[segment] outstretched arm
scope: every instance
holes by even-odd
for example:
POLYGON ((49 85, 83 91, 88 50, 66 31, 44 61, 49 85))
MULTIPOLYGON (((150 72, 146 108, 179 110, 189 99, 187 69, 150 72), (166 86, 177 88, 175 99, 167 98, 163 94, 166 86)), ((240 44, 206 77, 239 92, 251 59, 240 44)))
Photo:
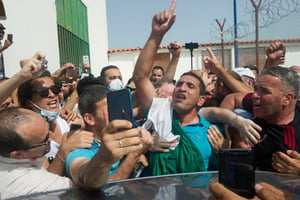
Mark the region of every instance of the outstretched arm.
POLYGON ((152 68, 155 55, 160 44, 166 32, 170 29, 173 24, 175 20, 175 16, 174 12, 176 4, 176 0, 173 0, 171 8, 160 13, 155 15, 152 20, 152 30, 150 35, 143 49, 140 54, 134 69, 133 75, 134 83, 135 81, 139 101, 141 104, 142 109, 147 110, 149 109, 152 103, 152 99, 157 95, 154 88, 148 77, 149 77, 152 68))
POLYGON ((207 50, 210 56, 206 56, 203 58, 206 69, 207 68, 211 71, 224 82, 226 86, 227 86, 234 92, 249 92, 253 91, 253 89, 244 83, 237 80, 228 72, 225 69, 216 57, 213 52, 208 46, 207 49, 207 50))
POLYGON ((222 123, 227 124, 239 130, 241 138, 242 138, 245 143, 250 145, 252 146, 257 143, 260 138, 260 134, 256 130, 261 131, 261 127, 256 124, 252 121, 244 118, 227 109, 215 107, 206 107, 199 110, 200 114, 207 120, 213 123, 221 122, 222 123))
POLYGON ((11 78, 7 80, 2 82, 0 85, 0 103, 2 102, 9 97, 14 90, 20 85, 28 80, 32 79, 37 77, 45 71, 46 70, 41 68, 41 61, 46 58, 45 57, 42 53, 38 52, 32 57, 33 58, 21 60, 20 63, 22 69, 11 77, 11 78))

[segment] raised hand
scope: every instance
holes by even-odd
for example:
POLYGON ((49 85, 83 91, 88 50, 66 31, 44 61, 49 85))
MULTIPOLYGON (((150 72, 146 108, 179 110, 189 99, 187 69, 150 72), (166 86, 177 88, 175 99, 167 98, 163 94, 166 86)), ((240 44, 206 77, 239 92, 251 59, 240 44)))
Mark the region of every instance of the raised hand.
POLYGON ((203 60, 205 67, 206 70, 211 71, 216 74, 218 74, 218 72, 220 68, 224 68, 211 49, 212 48, 207 47, 206 50, 208 51, 209 55, 210 56, 205 56, 203 59, 203 60))
POLYGON ((280 41, 275 41, 275 42, 268 46, 266 52, 267 60, 266 67, 270 66, 274 66, 282 64, 284 64, 285 60, 286 45, 280 41))
POLYGON ((168 49, 172 56, 172 58, 179 58, 181 52, 182 46, 180 43, 175 41, 176 42, 172 42, 168 45, 168 49))
POLYGON ((166 10, 155 15, 154 16, 152 22, 152 32, 155 33, 163 35, 168 31, 175 21, 175 19, 176 15, 174 13, 176 5, 176 0, 172 0, 172 4, 169 10, 166 10))
POLYGON ((19 73, 23 79, 27 80, 35 78, 42 74, 46 69, 42 68, 41 66, 42 60, 46 59, 45 58, 45 55, 40 52, 36 52, 33 57, 29 59, 24 59, 20 61, 21 70, 19 73))
POLYGON ((75 65, 74 65, 71 63, 67 63, 65 64, 60 68, 55 71, 52 75, 52 77, 57 78, 66 74, 66 71, 69 69, 75 69, 75 65))

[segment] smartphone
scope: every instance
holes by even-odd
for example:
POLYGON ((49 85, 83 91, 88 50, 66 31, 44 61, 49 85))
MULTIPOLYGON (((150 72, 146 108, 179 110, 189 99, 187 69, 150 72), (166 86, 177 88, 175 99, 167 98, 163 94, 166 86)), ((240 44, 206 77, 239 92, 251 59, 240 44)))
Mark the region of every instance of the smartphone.
POLYGON ((107 101, 108 107, 109 121, 111 121, 117 119, 122 119, 127 120, 133 123, 134 121, 133 113, 132 108, 132 99, 131 95, 130 90, 126 88, 126 89, 119 90, 115 91, 110 91, 112 92, 107 93, 107 101))
POLYGON ((79 68, 77 67, 74 68, 76 69, 68 68, 66 71, 66 77, 80 78, 79 77, 79 68))
POLYGON ((82 60, 83 66, 90 67, 89 58, 89 56, 88 55, 84 55, 82 60))
POLYGON ((13 40, 13 34, 8 34, 7 36, 7 40, 9 40, 12 44, 13 40))
POLYGON ((79 124, 71 124, 70 127, 70 131, 74 131, 77 130, 81 128, 81 125, 79 124))
POLYGON ((130 178, 136 178, 140 177, 140 176, 142 173, 145 167, 144 167, 142 163, 137 163, 131 175, 130 174, 130 178))
POLYGON ((244 149, 235 148, 231 149, 219 149, 219 182, 229 189, 238 194, 246 198, 253 198, 255 195, 254 184, 255 186, 255 172, 254 151, 251 149, 244 149))

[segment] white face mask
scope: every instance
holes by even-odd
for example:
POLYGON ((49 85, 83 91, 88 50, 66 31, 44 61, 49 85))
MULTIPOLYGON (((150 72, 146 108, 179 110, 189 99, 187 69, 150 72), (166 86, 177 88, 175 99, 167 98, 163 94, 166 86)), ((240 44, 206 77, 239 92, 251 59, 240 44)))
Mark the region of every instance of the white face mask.
POLYGON ((42 108, 35 104, 31 101, 29 100, 30 103, 35 107, 41 111, 37 113, 40 114, 45 120, 49 122, 49 121, 53 121, 56 120, 60 112, 58 111, 49 111, 42 108))
POLYGON ((119 79, 115 79, 107 86, 110 91, 114 91, 123 89, 124 87, 122 81, 119 79))

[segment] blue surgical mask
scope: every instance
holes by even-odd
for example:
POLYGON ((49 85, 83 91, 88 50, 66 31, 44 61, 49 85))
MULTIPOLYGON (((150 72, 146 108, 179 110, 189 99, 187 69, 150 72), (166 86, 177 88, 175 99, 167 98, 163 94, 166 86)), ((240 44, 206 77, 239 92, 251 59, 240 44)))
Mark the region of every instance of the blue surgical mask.
POLYGON ((50 122, 48 121, 52 121, 56 120, 59 115, 59 111, 49 111, 42 108, 35 104, 31 101, 29 100, 30 103, 35 107, 40 110, 38 113, 39 114, 47 121, 50 122))
POLYGON ((124 87, 122 81, 119 79, 115 79, 107 86, 110 91, 114 91, 123 89, 124 87))

